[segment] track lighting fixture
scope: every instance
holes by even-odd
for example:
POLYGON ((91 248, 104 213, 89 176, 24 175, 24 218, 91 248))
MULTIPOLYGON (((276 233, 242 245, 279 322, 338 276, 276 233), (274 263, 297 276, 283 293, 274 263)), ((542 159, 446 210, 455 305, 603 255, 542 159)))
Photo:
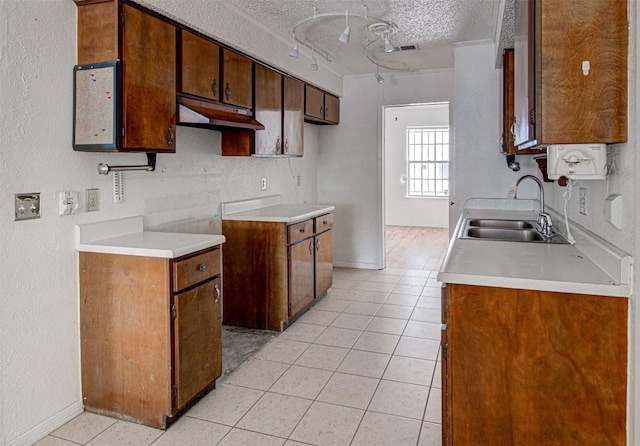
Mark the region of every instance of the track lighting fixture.
POLYGON ((376 65, 376 72, 375 77, 377 81, 378 84, 382 84, 385 80, 379 73, 379 67, 380 66, 376 65))
POLYGON ((384 37, 384 41, 385 43, 384 48, 386 53, 390 53, 394 51, 395 49, 394 45, 392 44, 388 35, 385 35, 384 37))
POLYGON ((339 42, 340 41, 344 43, 348 43, 350 39, 350 33, 349 18, 349 14, 348 9, 345 14, 346 20, 346 27, 342 33, 339 38, 339 42))
POLYGON ((289 52, 289 56, 293 58, 298 59, 299 55, 298 44, 299 43, 295 42, 292 47, 291 51, 289 52))
MULTIPOLYGON (((379 61, 374 61, 371 52, 376 51, 391 53, 397 50, 391 41, 390 36, 398 31, 398 26, 391 21, 370 16, 368 9, 365 4, 363 13, 358 12, 352 13, 348 10, 343 13, 337 12, 318 12, 317 7, 313 7, 313 14, 297 23, 292 29, 293 45, 288 55, 296 60, 299 56, 298 45, 311 50, 311 60, 310 69, 318 72, 317 56, 324 58, 327 62, 331 62, 329 52, 325 50, 308 36, 311 32, 325 24, 333 27, 335 24, 327 19, 335 20, 335 18, 344 17, 346 26, 337 39, 343 43, 350 43, 350 21, 354 19, 363 26, 367 43, 364 49, 365 56, 377 66, 381 66, 387 70, 408 70, 405 68, 398 68, 392 63, 385 62, 381 65, 379 61)), ((384 78, 376 72, 376 79, 378 83, 384 82, 384 78)))

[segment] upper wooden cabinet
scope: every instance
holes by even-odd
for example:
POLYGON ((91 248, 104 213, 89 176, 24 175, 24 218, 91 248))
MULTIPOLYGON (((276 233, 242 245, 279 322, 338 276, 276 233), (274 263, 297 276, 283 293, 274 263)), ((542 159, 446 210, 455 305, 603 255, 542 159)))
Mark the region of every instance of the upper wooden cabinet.
POLYGON ((181 47, 182 51, 181 66, 181 83, 180 92, 194 95, 209 99, 218 100, 220 89, 220 73, 219 54, 220 50, 218 45, 210 41, 196 35, 184 29, 181 34, 181 47))
POLYGON ((222 51, 222 76, 223 86, 221 92, 221 101, 228 104, 239 106, 246 108, 253 108, 253 91, 252 87, 253 81, 253 62, 248 58, 225 48, 222 51))
POLYGON ((603 143, 618 143, 627 141, 627 78, 628 32, 627 3, 618 1, 582 0, 574 3, 561 0, 516 0, 515 60, 515 99, 516 131, 515 144, 522 148, 546 144, 603 143))
POLYGON ((326 121, 337 124, 339 123, 340 111, 339 99, 336 97, 327 93, 326 92, 324 96, 325 102, 325 109, 324 107, 325 116, 324 117, 326 121))
POLYGON ((141 152, 175 152, 176 92, 176 28, 168 23, 129 5, 114 0, 96 3, 77 1, 78 29, 78 65, 120 59, 122 63, 120 108, 118 112, 121 128, 116 130, 118 135, 117 150, 141 152))
POLYGON ((300 81, 281 74, 267 67, 256 64, 255 73, 255 118, 264 125, 266 129, 255 131, 255 144, 253 154, 260 156, 303 156, 303 130, 304 84, 300 81))
POLYGON ((304 83, 296 79, 284 75, 284 105, 283 126, 284 140, 283 155, 303 156, 304 150, 303 143, 304 127, 304 83))
POLYGON ((502 68, 503 72, 502 119, 502 125, 501 148, 502 152, 508 154, 523 154, 546 153, 546 149, 523 149, 519 150, 515 143, 515 126, 514 103, 514 49, 505 49, 503 55, 503 63, 502 68))
POLYGON ((306 121, 317 124, 339 124, 339 99, 336 97, 317 88, 307 84, 305 87, 305 104, 304 112, 306 121))
POLYGON ((255 136, 255 144, 254 153, 258 155, 276 155, 281 153, 283 144, 282 131, 282 115, 283 111, 282 88, 282 75, 267 67, 260 65, 256 65, 255 70, 255 116, 256 120, 264 125, 266 129, 256 131, 255 136))
POLYGON ((309 85, 305 85, 305 116, 322 120, 324 119, 324 93, 320 90, 316 88, 309 85))

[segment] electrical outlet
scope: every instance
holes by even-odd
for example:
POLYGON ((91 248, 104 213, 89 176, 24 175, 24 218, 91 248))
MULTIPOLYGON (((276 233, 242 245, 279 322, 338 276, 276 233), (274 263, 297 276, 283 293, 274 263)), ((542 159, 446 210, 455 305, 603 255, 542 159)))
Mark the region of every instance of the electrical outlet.
POLYGON ((579 210, 580 214, 585 215, 587 215, 587 208, 586 204, 587 200, 587 188, 583 187, 580 187, 579 192, 579 210))
POLYGON ((267 189, 267 181, 266 177, 262 177, 261 180, 261 190, 263 190, 263 191, 267 189))
POLYGON ((40 193, 20 193, 14 195, 15 207, 15 216, 14 221, 33 219, 40 218, 40 193))
POLYGON ((86 189, 86 212, 95 211, 99 211, 99 189, 86 189))

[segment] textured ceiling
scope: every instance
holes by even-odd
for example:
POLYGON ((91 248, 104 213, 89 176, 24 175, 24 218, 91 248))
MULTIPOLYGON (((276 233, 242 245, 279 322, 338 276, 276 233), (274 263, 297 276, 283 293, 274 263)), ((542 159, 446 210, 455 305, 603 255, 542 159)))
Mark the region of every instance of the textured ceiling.
MULTIPOLYGON (((452 44, 456 42, 484 40, 495 40, 497 23, 501 14, 501 0, 226 0, 228 5, 260 22, 282 38, 292 40, 292 30, 299 22, 313 16, 314 5, 318 14, 350 12, 349 22, 351 31, 350 42, 345 44, 337 39, 345 27, 345 17, 320 17, 302 24, 295 33, 298 38, 317 48, 319 54, 327 54, 332 63, 328 64, 318 56, 318 62, 341 74, 362 74, 375 72, 376 66, 365 57, 365 47, 372 42, 368 54, 382 64, 395 69, 402 69, 406 66, 410 70, 436 69, 453 67, 453 53, 452 44), (372 16, 395 23, 399 30, 390 36, 394 47, 417 45, 419 49, 411 51, 398 51, 388 54, 384 52, 383 41, 376 35, 368 31, 367 26, 374 21, 372 16), (369 21, 354 15, 364 16, 366 4, 369 21)), ((300 55, 300 60, 307 59, 310 51, 306 50, 306 56, 300 55)), ((380 72, 389 71, 381 67, 380 72)))

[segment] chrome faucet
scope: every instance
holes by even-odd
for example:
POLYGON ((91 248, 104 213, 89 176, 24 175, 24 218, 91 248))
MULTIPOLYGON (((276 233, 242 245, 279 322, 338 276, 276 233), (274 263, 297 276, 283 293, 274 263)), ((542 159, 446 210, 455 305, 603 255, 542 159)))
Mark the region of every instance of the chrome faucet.
POLYGON ((539 192, 540 210, 537 222, 534 226, 543 236, 548 238, 552 236, 552 226, 553 226, 550 214, 546 213, 544 210, 544 191, 542 183, 536 176, 530 175, 524 175, 517 180, 515 187, 515 191, 514 198, 517 199, 517 195, 518 187, 523 180, 528 179, 534 180, 538 186, 539 192))

